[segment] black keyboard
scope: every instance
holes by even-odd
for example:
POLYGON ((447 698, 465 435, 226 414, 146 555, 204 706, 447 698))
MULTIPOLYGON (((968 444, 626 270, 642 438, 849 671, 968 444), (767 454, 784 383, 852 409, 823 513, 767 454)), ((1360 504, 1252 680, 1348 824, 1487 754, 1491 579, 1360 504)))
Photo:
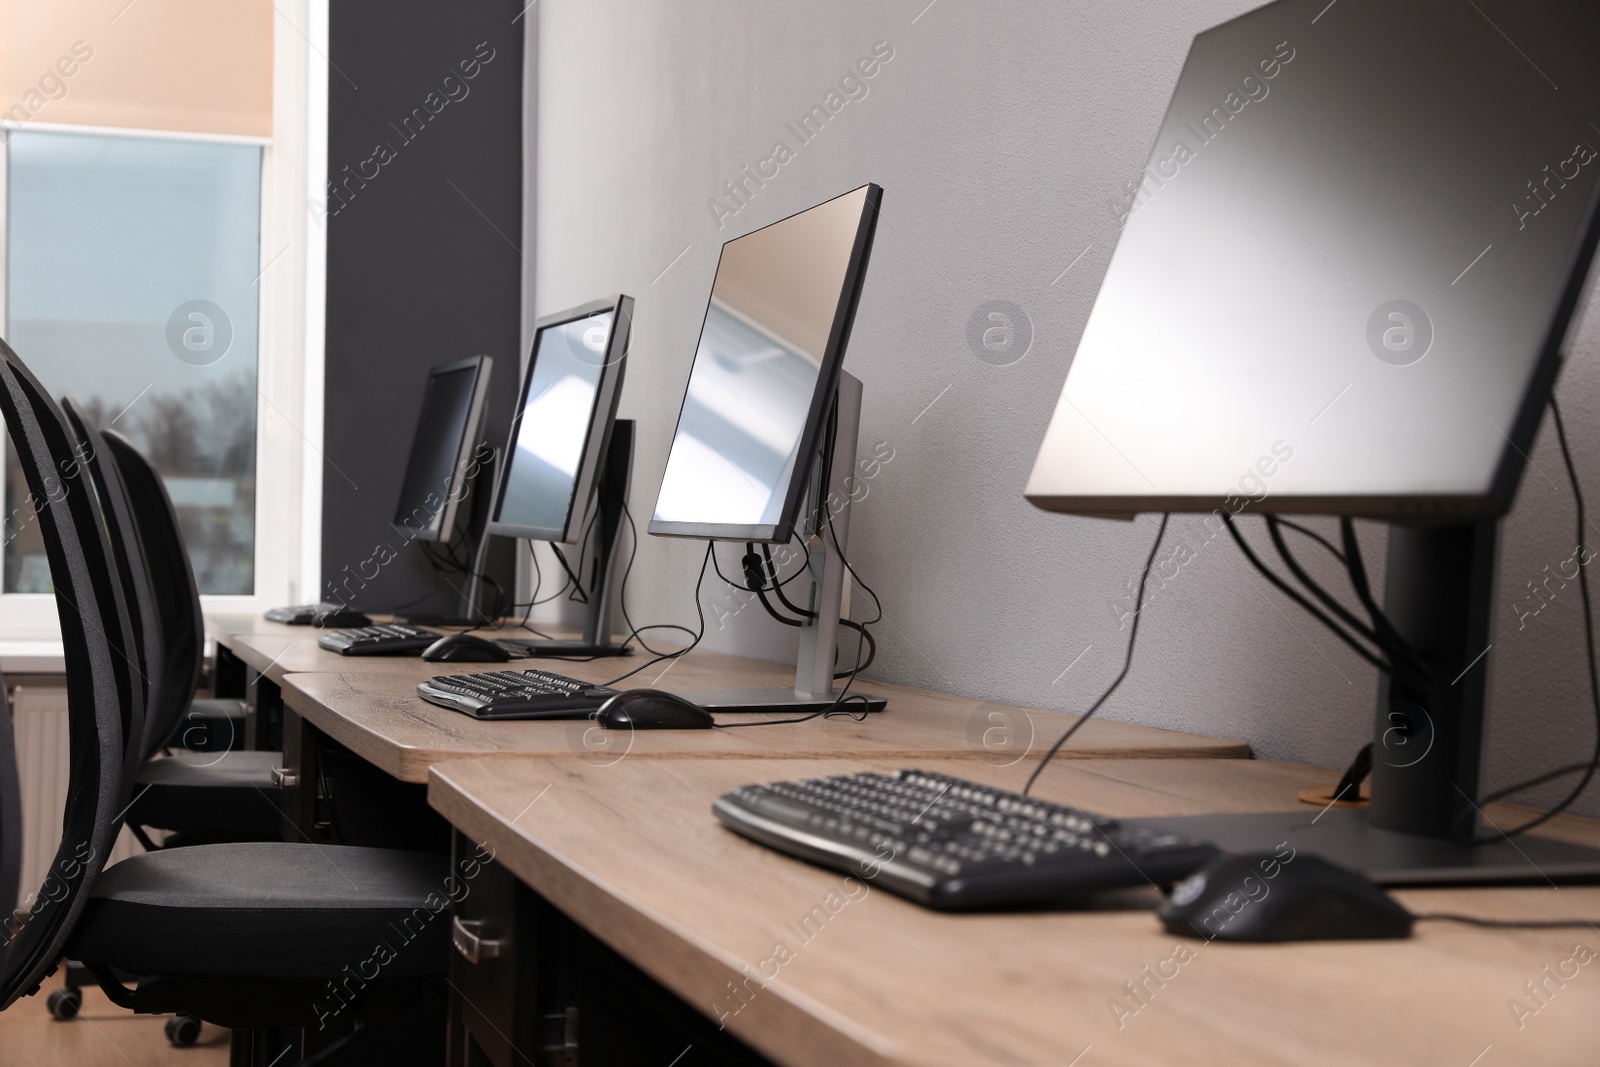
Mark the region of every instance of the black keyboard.
POLYGON ((366 614, 341 604, 326 603, 293 606, 270 609, 263 614, 267 620, 291 625, 310 625, 324 628, 368 626, 372 621, 366 614))
POLYGON ((317 639, 320 647, 349 656, 403 655, 419 654, 443 636, 438 632, 401 624, 385 624, 329 631, 317 639))
POLYGON ((1055 901, 1088 891, 1174 882, 1218 855, 1215 847, 1142 828, 1122 828, 1115 820, 941 774, 904 769, 890 774, 866 773, 742 787, 715 800, 712 811, 728 828, 780 851, 854 875, 924 905, 941 910, 969 910, 1055 901))
POLYGON ((580 719, 589 717, 618 690, 540 670, 500 671, 434 677, 418 685, 417 694, 425 700, 482 719, 580 719))

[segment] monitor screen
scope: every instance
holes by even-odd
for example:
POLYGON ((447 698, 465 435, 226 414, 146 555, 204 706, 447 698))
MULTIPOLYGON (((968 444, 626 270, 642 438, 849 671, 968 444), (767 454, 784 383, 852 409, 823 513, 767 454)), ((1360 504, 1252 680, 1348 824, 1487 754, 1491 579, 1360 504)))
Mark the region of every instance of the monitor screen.
POLYGON ((475 358, 434 368, 430 373, 395 516, 395 522, 412 536, 424 540, 448 540, 455 507, 464 493, 465 464, 476 428, 487 378, 486 357, 475 358))
POLYGON ((508 462, 501 481, 491 531, 544 540, 567 541, 581 515, 598 450, 615 409, 616 381, 627 344, 627 305, 623 305, 623 323, 619 328, 617 300, 554 315, 539 324, 524 377, 520 408, 513 425, 508 462))
POLYGON ((1421 512, 1489 515, 1509 508, 1589 268, 1600 154, 1599 5, 1565 0, 1408 0, 1404 3, 1280 0, 1196 37, 1145 169, 1111 205, 1123 227, 1029 481, 1026 494, 1041 507, 1089 513, 1212 509, 1227 501, 1261 510, 1327 512, 1394 518, 1421 512))
POLYGON ((862 278, 880 190, 869 185, 724 244, 651 525, 651 533, 750 540, 787 539, 825 405, 832 392, 862 278))

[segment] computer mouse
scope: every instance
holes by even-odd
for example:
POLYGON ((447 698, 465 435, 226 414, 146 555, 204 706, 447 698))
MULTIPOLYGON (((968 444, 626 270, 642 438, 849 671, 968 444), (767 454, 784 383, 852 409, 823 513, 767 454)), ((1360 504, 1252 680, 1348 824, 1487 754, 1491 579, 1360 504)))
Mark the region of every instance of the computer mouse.
POLYGON ((1275 853, 1224 856, 1204 866, 1175 887, 1156 912, 1169 932, 1213 940, 1253 942, 1403 938, 1410 935, 1415 917, 1362 874, 1284 845, 1275 853))
POLYGON ((609 699, 595 714, 595 720, 605 729, 709 729, 715 725, 714 718, 709 711, 677 695, 656 689, 642 688, 620 693, 609 699))
POLYGON ((468 633, 458 633, 444 636, 424 650, 421 658, 426 661, 443 662, 507 662, 511 658, 508 652, 490 640, 468 633))

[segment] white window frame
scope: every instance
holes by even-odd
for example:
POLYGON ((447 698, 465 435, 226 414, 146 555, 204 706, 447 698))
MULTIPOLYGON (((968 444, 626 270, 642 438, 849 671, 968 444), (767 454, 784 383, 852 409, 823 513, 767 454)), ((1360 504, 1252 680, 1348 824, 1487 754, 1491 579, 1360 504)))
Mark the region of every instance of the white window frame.
MULTIPOLYGON (((322 194, 326 171, 328 0, 277 0, 273 58, 273 137, 261 138, 30 122, 5 124, 7 129, 261 145, 260 225, 254 591, 251 595, 204 595, 201 600, 206 614, 258 614, 269 607, 319 599, 321 523, 325 256, 325 231, 311 219, 309 200, 322 194)), ((59 619, 53 595, 0 593, 0 644, 59 640, 59 619)), ((0 324, 6 323, 9 203, 9 137, 0 147, 0 324)), ((0 435, 0 462, 11 445, 0 435)))

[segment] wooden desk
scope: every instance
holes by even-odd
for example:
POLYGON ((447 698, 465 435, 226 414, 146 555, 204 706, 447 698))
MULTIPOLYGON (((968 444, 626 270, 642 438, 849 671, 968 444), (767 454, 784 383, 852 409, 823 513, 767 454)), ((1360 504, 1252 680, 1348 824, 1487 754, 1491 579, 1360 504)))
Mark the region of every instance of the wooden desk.
POLYGON ((346 657, 318 646, 318 640, 325 631, 310 626, 291 626, 260 621, 251 631, 221 634, 217 638, 219 646, 226 648, 256 675, 281 686, 288 674, 311 671, 339 672, 355 669, 370 673, 396 672, 420 679, 439 673, 439 665, 426 663, 417 656, 386 656, 346 657))
MULTIPOLYGON (((435 822, 440 839, 448 830, 427 808, 423 791, 429 766, 441 760, 508 755, 563 757, 603 766, 628 756, 672 758, 840 758, 867 752, 892 759, 965 758, 1012 766, 1047 747, 1072 720, 1068 716, 873 682, 872 689, 890 697, 889 709, 858 723, 846 716, 761 730, 607 732, 588 721, 483 722, 416 697, 415 684, 436 674, 540 666, 589 681, 605 682, 649 660, 642 654, 585 661, 521 660, 504 664, 428 663, 415 656, 350 658, 318 648, 319 630, 260 622, 248 632, 223 632, 217 639, 244 666, 248 737, 253 747, 282 749, 286 779, 279 803, 286 838, 406 846, 419 843, 406 837, 361 836, 349 828, 362 824, 370 832, 378 817, 343 818, 328 799, 368 796, 390 822, 435 822), (343 763, 339 775, 328 774, 330 763, 343 763), (392 786, 409 782, 414 796, 392 786)), ((1068 755, 1238 759, 1250 755, 1246 743, 1108 721, 1093 721, 1081 731, 1068 755)), ((637 675, 638 683, 680 690, 792 685, 793 667, 698 648, 680 660, 657 664, 637 675)))
MULTIPOLYGON (((473 665, 424 663, 412 659, 370 674, 362 667, 345 673, 288 674, 282 681, 286 707, 321 733, 401 781, 425 783, 430 764, 471 756, 524 755, 573 758, 600 767, 628 758, 843 758, 869 754, 891 759, 961 758, 1001 766, 1015 765, 1041 752, 1075 719, 1070 716, 875 682, 870 687, 889 698, 888 709, 860 722, 845 716, 769 728, 720 730, 605 731, 589 721, 485 722, 423 701, 414 693, 416 682, 437 673, 471 670, 473 665)), ((1249 755, 1246 743, 1094 719, 1080 731, 1063 757, 1245 758, 1249 755)), ((665 688, 781 685, 794 669, 714 652, 695 651, 658 684, 665 688)), ((604 681, 627 669, 614 660, 552 664, 552 668, 583 680, 604 681)), ((738 716, 739 721, 786 716, 738 716)))
MULTIPOLYGON (((1166 935, 1150 912, 1154 890, 1131 892, 1094 910, 960 916, 939 914, 756 845, 722 828, 708 809, 715 796, 742 783, 895 766, 899 761, 626 760, 606 768, 564 758, 441 763, 432 769, 430 801, 470 841, 493 848, 499 866, 695 1009, 779 1064, 890 1064, 920 1067, 985 1064, 1167 1065, 1574 1065, 1595 1063, 1600 1009, 1600 959, 1591 960, 1518 1021, 1508 1004, 1536 1005, 1523 986, 1572 963, 1575 943, 1600 952, 1600 930, 1495 931, 1428 921, 1410 941, 1234 945, 1166 935), (1142 1004, 1125 983, 1145 983, 1142 1004), (1174 963, 1180 944, 1194 956, 1174 963)), ((1062 796, 1088 809, 1123 816, 1282 809, 1331 772, 1303 766, 1249 761, 1074 760, 1053 765, 1042 784, 1044 796, 1062 796)), ((1600 887, 1401 891, 1396 896, 1414 911, 1448 910, 1496 918, 1600 917, 1600 887)), ((1015 789, 1024 774, 968 760, 927 766, 1015 789)), ((1553 835, 1600 844, 1600 825, 1563 816, 1550 824, 1553 835)), ((532 953, 519 927, 509 933, 508 957, 532 953)))

